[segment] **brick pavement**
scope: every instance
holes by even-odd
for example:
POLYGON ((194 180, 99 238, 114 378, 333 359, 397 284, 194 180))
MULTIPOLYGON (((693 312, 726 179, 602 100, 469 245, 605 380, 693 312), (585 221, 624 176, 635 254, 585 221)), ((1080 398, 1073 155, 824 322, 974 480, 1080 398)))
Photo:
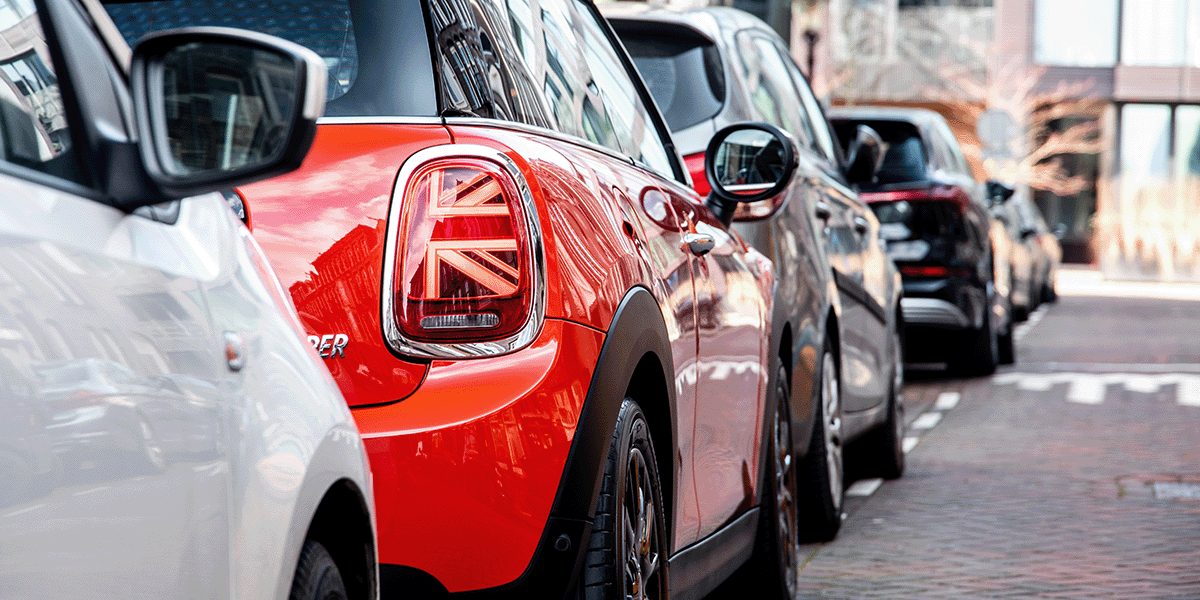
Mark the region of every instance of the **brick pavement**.
MULTIPOLYGON (((1098 598, 1200 598, 1200 499, 1163 497, 1199 492, 1200 466, 1200 407, 1181 403, 1181 386, 1156 375, 1159 385, 1120 385, 1121 375, 1110 375, 1093 402, 1068 401, 1069 377, 1048 378, 1045 385, 1022 386, 1012 375, 1006 384, 987 379, 958 380, 918 373, 906 391, 913 417, 931 408, 938 395, 947 390, 961 391, 961 399, 909 454, 909 468, 903 479, 883 484, 873 495, 853 504, 840 536, 832 543, 804 547, 808 559, 801 573, 801 598, 912 598, 1098 598)), ((1019 373, 1055 372, 1068 363, 1073 371, 1117 373, 1155 367, 1144 363, 1193 363, 1200 357, 1200 336, 1191 335, 1200 321, 1200 302, 1068 297, 1052 308, 1019 345, 1019 364, 1005 371, 1019 373)), ((1163 364, 1158 371, 1187 366, 1163 364)))

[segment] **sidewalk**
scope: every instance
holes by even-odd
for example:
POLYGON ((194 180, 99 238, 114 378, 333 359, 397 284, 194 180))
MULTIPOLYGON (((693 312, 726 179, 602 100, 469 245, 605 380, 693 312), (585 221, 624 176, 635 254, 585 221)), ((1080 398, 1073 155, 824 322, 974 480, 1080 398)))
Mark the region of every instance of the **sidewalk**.
POLYGON ((1064 296, 1092 296, 1130 298, 1141 298, 1173 300, 1200 301, 1200 284, 1190 283, 1171 283, 1120 281, 1106 281, 1102 274, 1093 267, 1084 265, 1063 265, 1058 271, 1056 285, 1057 294, 1064 296))

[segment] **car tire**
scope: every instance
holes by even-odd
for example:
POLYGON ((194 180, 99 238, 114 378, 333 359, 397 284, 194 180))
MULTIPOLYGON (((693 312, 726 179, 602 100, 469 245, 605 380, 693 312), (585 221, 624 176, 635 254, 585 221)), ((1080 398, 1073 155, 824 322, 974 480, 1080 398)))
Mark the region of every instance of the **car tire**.
POLYGON ((797 468, 793 446, 789 382, 787 370, 781 365, 777 370, 775 390, 775 406, 767 437, 766 474, 763 491, 763 510, 760 524, 758 542, 749 561, 738 573, 737 588, 755 598, 789 600, 795 597, 798 588, 799 558, 799 536, 797 514, 797 468))
POLYGON ((960 351, 949 357, 948 364, 951 370, 967 375, 976 376, 984 376, 993 374, 999 363, 999 335, 993 328, 991 324, 993 317, 990 311, 984 311, 984 323, 980 328, 967 331, 960 351))
POLYGON ((820 360, 820 372, 814 429, 808 450, 798 469, 801 477, 797 498, 800 537, 806 541, 828 541, 835 538, 840 527, 845 495, 844 435, 838 370, 831 346, 828 342, 820 360))
POLYGON ((313 540, 306 540, 301 552, 288 600, 345 600, 348 595, 339 569, 332 557, 322 544, 313 540))
POLYGON ((614 600, 628 598, 660 600, 668 597, 668 583, 666 575, 666 529, 660 478, 648 423, 638 403, 627 397, 621 406, 607 459, 583 572, 579 597, 585 600, 614 600))
POLYGON ((997 340, 998 360, 998 364, 1009 365, 1015 363, 1015 350, 1014 327, 1010 324, 1006 332, 1000 335, 997 340))

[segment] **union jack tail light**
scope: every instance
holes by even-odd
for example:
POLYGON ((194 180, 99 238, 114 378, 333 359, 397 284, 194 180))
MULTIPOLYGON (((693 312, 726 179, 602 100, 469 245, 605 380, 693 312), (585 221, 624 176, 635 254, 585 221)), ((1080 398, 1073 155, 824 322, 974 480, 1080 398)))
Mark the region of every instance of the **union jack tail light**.
POLYGON ((464 357, 504 354, 530 343, 540 328, 543 311, 542 248, 532 197, 521 173, 507 156, 490 149, 461 145, 426 149, 411 158, 403 168, 394 194, 389 235, 387 278, 384 322, 394 324, 388 331, 391 345, 402 353, 426 357, 464 357))

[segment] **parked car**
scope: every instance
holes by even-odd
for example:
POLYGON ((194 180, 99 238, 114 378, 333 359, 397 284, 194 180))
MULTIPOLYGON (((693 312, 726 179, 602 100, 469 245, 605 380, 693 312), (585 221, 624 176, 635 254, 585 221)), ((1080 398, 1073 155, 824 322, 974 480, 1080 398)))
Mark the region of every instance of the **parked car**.
MULTIPOLYGON (((799 523, 778 529, 800 539, 829 540, 839 529, 844 482, 843 445, 863 437, 862 470, 898 478, 904 469, 903 366, 900 343, 900 277, 880 242, 878 219, 851 188, 872 179, 882 147, 861 142, 850 150, 861 160, 857 167, 845 161, 827 121, 806 80, 788 54, 786 44, 761 20, 736 8, 712 7, 682 11, 651 9, 643 3, 606 4, 605 11, 665 115, 697 189, 707 191, 709 184, 702 162, 709 134, 742 120, 763 121, 787 132, 798 141, 800 165, 785 194, 754 204, 746 204, 733 216, 736 230, 777 265, 771 347, 789 384, 790 418, 780 436, 782 461, 796 464, 795 488, 777 502, 796 501, 787 510, 798 510, 799 523), (802 358, 816 354, 821 348, 830 348, 830 375, 819 373, 802 358), (822 393, 813 385, 822 380, 840 381, 839 391, 822 393)), ((794 596, 794 582, 784 582, 779 595, 794 596)), ((779 539, 777 545, 792 547, 796 539, 779 539)), ((777 584, 774 578, 756 578, 757 583, 777 584)))
POLYGON ((1012 243, 1002 224, 992 218, 984 185, 975 180, 955 138, 944 118, 930 110, 876 107, 843 107, 830 110, 833 126, 844 147, 855 138, 858 126, 867 125, 879 134, 888 147, 873 184, 861 186, 861 197, 870 204, 881 224, 889 255, 896 261, 903 279, 903 316, 906 328, 907 360, 921 362, 946 361, 953 370, 975 375, 992 373, 1000 362, 1009 363, 1014 359, 1010 302, 1012 267, 1009 261, 1012 243))
MULTIPOLYGON (((432 0, 281 1, 185 4, 124 2, 107 5, 123 35, 198 22, 246 27, 290 37, 322 54, 330 70, 330 99, 308 162, 296 173, 237 189, 261 241, 295 301, 309 335, 342 389, 364 436, 375 476, 383 595, 455 594, 552 598, 576 588, 587 597, 701 597, 746 560, 759 528, 765 470, 775 467, 762 440, 776 408, 773 349, 769 348, 771 261, 745 245, 692 189, 667 128, 607 23, 587 0, 545 0, 540 3, 432 0)), ((709 158, 724 203, 755 200, 778 193, 795 167, 792 141, 755 124, 717 134, 709 158)), ((819 352, 805 360, 829 364, 819 352)))
POLYGON ((1013 321, 1024 321, 1041 302, 1041 290, 1048 266, 1046 253, 1037 237, 1036 223, 1027 196, 1011 187, 991 180, 986 185, 986 193, 991 204, 993 217, 1003 226, 1007 242, 1009 261, 1011 268, 1011 287, 1009 297, 1013 321))
POLYGON ((261 34, 223 29, 187 29, 145 38, 132 53, 98 3, 91 0, 40 0, 9 4, 0 56, 0 288, 0 431, 0 595, 16 598, 375 598, 377 582, 370 474, 361 439, 333 379, 300 334, 299 318, 258 246, 216 191, 288 171, 299 165, 312 140, 324 97, 324 64, 307 49, 261 34))

